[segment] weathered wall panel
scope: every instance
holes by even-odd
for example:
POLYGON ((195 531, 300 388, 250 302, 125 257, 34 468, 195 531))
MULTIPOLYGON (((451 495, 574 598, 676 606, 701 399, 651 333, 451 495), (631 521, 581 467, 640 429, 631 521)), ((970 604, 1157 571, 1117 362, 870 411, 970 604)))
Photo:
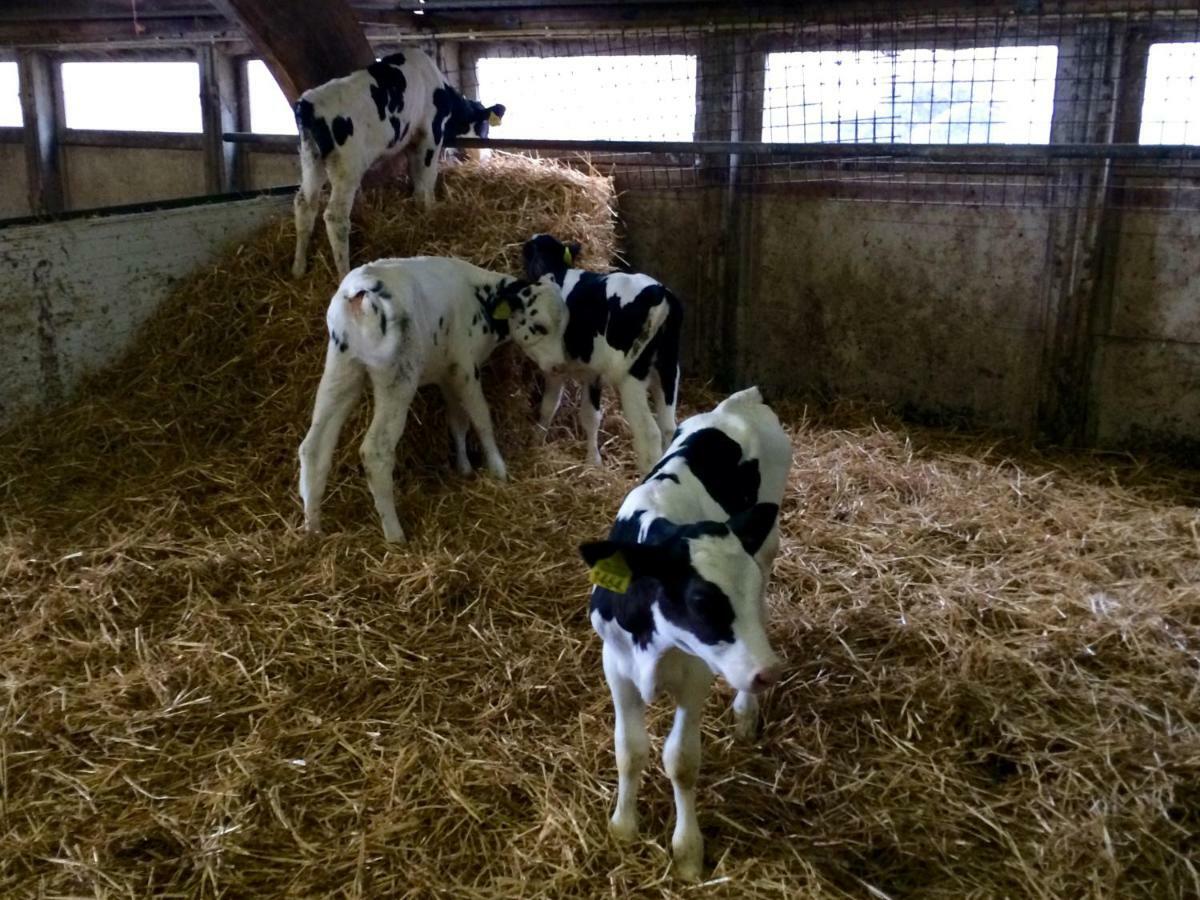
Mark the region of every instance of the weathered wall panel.
POLYGON ((618 210, 622 225, 624 253, 629 267, 653 276, 669 287, 685 303, 685 321, 683 359, 685 370, 693 372, 698 362, 707 358, 704 345, 710 341, 720 340, 720 335, 705 327, 711 298, 702 281, 702 259, 697 250, 701 214, 704 208, 702 191, 695 189, 670 190, 624 189, 619 179, 616 186, 620 192, 618 210))
POLYGON ((1024 433, 1031 429, 1041 344, 1042 286, 1047 216, 1040 210, 850 202, 793 196, 785 189, 771 189, 754 197, 752 255, 746 267, 751 304, 741 310, 742 378, 785 393, 859 397, 884 401, 917 416, 968 421, 1024 433))
POLYGON ((20 143, 0 143, 0 185, 4 185, 0 192, 0 218, 18 217, 28 215, 30 211, 28 200, 28 182, 26 170, 25 147, 20 143))
POLYGON ((83 376, 115 360, 123 352, 138 328, 166 297, 176 281, 213 257, 222 247, 249 234, 266 222, 289 214, 290 197, 268 197, 250 200, 0 229, 0 327, 6 336, 5 364, 0 369, 0 427, 26 411, 67 398, 83 376))
POLYGON ((252 190, 298 184, 300 178, 298 156, 294 153, 285 154, 276 152, 252 151, 246 154, 247 189, 252 190))
POLYGON ((1094 407, 1098 445, 1112 447, 1155 448, 1174 450, 1189 448, 1200 450, 1200 344, 1144 340, 1128 341, 1106 337, 1099 344, 1095 378, 1100 386, 1094 407))
POLYGON ((207 194, 203 150, 77 146, 65 146, 64 151, 68 200, 70 209, 88 209, 100 207, 199 196, 207 194))
POLYGON ((1111 315, 1106 327, 1098 336, 1091 403, 1094 442, 1102 446, 1175 445, 1200 446, 1200 254, 1200 222, 1194 213, 1127 211, 1122 214, 1113 273, 1111 315))

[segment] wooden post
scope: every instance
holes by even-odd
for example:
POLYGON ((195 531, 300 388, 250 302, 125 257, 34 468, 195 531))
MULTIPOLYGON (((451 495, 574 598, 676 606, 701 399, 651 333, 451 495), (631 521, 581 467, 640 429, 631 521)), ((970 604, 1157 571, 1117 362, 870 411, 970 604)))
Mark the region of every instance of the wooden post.
POLYGON ((29 206, 32 214, 49 214, 63 211, 66 202, 60 155, 61 92, 59 88, 57 70, 46 54, 36 51, 19 51, 18 56, 19 79, 29 190, 29 206))
POLYGON ((239 159, 240 145, 222 140, 223 132, 237 130, 240 126, 239 95, 234 62, 229 56, 208 44, 198 51, 201 87, 201 108, 203 127, 206 180, 206 190, 211 193, 226 193, 241 189, 239 159))
MULTIPOLYGON (((1085 437, 1094 345, 1092 334, 1104 296, 1100 289, 1105 211, 1109 200, 1111 163, 1106 159, 1093 162, 1063 161, 1053 187, 1047 253, 1044 335, 1036 426, 1043 437, 1056 443, 1079 444, 1085 437)), ((1126 28, 1124 23, 1103 21, 1080 23, 1059 43, 1051 143, 1108 143, 1113 140, 1116 102, 1126 28)))
MULTIPOLYGON (((698 295, 695 299, 701 314, 690 317, 692 362, 712 373, 718 386, 729 390, 736 382, 738 336, 736 295, 737 273, 731 266, 731 234, 737 221, 732 176, 733 157, 726 153, 709 153, 700 155, 697 175, 702 191, 700 220, 708 226, 697 236, 700 271, 698 295)), ((695 140, 731 140, 735 130, 735 96, 738 89, 734 39, 712 33, 701 38, 697 56, 695 140)))
POLYGON ((303 91, 371 64, 375 57, 355 14, 347 0, 323 0, 307 3, 266 0, 213 0, 213 5, 231 20, 240 24, 278 82, 289 102, 294 103, 303 91))

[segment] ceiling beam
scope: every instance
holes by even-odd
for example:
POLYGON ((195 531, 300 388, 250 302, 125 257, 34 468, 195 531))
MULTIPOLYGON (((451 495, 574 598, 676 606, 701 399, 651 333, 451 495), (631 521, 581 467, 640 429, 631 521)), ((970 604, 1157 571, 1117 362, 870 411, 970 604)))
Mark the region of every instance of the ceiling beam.
POLYGON ((277 0, 212 0, 214 6, 242 28, 278 82, 289 102, 295 102, 303 91, 371 64, 376 58, 354 11, 347 0, 315 0, 303 3, 282 3, 277 0))

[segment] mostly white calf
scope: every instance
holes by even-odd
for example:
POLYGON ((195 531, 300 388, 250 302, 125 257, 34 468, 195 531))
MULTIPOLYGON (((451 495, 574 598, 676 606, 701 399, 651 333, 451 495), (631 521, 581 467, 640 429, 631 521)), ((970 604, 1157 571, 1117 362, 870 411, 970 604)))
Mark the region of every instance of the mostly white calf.
POLYGON ((790 440, 755 387, 731 395, 711 412, 686 419, 661 460, 641 484, 627 495, 607 540, 581 545, 581 554, 592 569, 591 622, 603 640, 603 666, 615 706, 615 749, 619 776, 618 795, 610 829, 618 839, 631 840, 637 833, 636 792, 648 755, 644 705, 664 689, 677 703, 674 725, 664 746, 664 765, 674 788, 676 820, 672 844, 677 871, 685 878, 698 878, 702 866, 703 842, 696 815, 695 790, 700 763, 700 715, 715 672, 738 691, 733 705, 739 737, 753 737, 757 722, 757 694, 778 680, 779 663, 765 632, 764 586, 779 545, 778 510, 791 460, 790 440))
POLYGON ((619 392, 622 408, 631 428, 640 471, 647 472, 669 442, 674 431, 683 309, 679 300, 660 283, 647 275, 622 273, 600 274, 572 267, 580 252, 578 243, 567 245, 548 235, 537 235, 524 245, 526 278, 543 282, 550 280, 562 290, 562 301, 556 304, 513 306, 512 328, 514 339, 546 375, 540 421, 547 429, 560 402, 564 378, 573 377, 588 385, 587 400, 580 403, 580 421, 588 440, 588 459, 599 464, 598 437, 602 383, 614 386, 619 392), (654 399, 653 415, 647 398, 648 388, 654 399))
POLYGON ((460 472, 471 472, 466 447, 467 423, 473 425, 482 445, 490 472, 500 480, 506 477, 505 465, 495 441, 489 412, 480 381, 480 366, 509 333, 503 314, 505 299, 523 290, 527 298, 554 289, 535 286, 452 258, 419 257, 406 259, 384 259, 356 268, 344 278, 330 302, 326 318, 330 337, 310 428, 300 447, 300 491, 304 504, 306 529, 320 531, 320 505, 339 432, 359 396, 364 374, 370 377, 374 394, 374 414, 361 448, 362 462, 387 541, 399 541, 405 538, 396 514, 392 477, 395 448, 403 432, 409 405, 419 385, 438 384, 445 398, 460 472))
POLYGON ((406 151, 415 197, 428 207, 432 202, 441 149, 464 133, 486 138, 489 126, 498 124, 506 109, 502 104, 489 107, 462 97, 445 79, 430 58, 421 51, 413 49, 387 56, 366 68, 303 92, 294 109, 300 136, 301 185, 295 199, 296 247, 292 273, 297 277, 305 273, 307 249, 315 222, 319 194, 327 179, 332 187, 323 218, 339 278, 349 271, 349 215, 363 174, 378 158, 406 151))

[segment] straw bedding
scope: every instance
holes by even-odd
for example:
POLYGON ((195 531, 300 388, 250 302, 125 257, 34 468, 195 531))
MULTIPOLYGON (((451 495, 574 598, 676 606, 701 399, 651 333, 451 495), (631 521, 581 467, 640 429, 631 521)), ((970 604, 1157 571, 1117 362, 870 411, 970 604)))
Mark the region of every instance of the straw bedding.
MULTIPOLYGON (((712 883, 692 889, 669 878, 670 788, 655 766, 642 789, 643 841, 619 849, 605 835, 614 786, 609 701, 585 611, 585 578, 574 545, 604 532, 633 477, 626 430, 615 412, 607 414, 604 470, 581 467, 582 444, 562 425, 543 447, 530 414, 530 374, 510 355, 491 366, 488 388, 512 483, 455 477, 437 402, 419 406, 401 443, 396 493, 411 544, 385 546, 355 460, 357 422, 343 436, 320 540, 300 535, 294 460, 320 370, 328 269, 297 285, 286 279, 291 227, 281 222, 184 284, 125 361, 88 386, 73 406, 0 436, 3 721, 0 733, 0 896, 315 896, 1194 897, 1200 894, 1200 528, 1198 475, 1117 458, 1034 455, 972 437, 924 431, 847 408, 812 418, 784 404, 797 460, 783 510, 784 540, 770 595, 772 637, 792 669, 766 701, 762 739, 752 748, 730 742, 727 692, 713 693, 699 796, 712 883)), ((360 258, 436 251, 515 271, 521 237, 548 228, 584 241, 596 263, 615 252, 608 181, 501 156, 482 172, 469 164, 446 175, 447 200, 427 219, 393 194, 367 197, 353 242, 360 258)), ((689 381, 685 407, 701 408, 714 398, 689 381)), ((652 734, 664 735, 670 711, 653 712, 652 734)))

